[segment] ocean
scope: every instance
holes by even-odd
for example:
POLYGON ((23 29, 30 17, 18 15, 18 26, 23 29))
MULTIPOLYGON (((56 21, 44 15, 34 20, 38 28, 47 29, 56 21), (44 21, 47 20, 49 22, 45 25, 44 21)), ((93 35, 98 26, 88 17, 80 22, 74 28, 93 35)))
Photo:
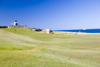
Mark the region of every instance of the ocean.
POLYGON ((53 31, 65 32, 76 32, 89 33, 100 33, 100 29, 78 29, 74 30, 55 30, 53 31))

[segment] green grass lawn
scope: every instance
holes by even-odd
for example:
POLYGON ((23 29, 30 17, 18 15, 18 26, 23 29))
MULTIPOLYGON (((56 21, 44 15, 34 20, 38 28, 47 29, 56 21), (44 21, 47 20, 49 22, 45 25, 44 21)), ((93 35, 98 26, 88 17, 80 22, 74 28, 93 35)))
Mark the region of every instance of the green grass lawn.
POLYGON ((0 67, 100 67, 100 34, 81 34, 75 35, 71 33, 61 32, 54 32, 54 34, 44 34, 44 31, 40 32, 33 31, 29 29, 0 29, 0 67))

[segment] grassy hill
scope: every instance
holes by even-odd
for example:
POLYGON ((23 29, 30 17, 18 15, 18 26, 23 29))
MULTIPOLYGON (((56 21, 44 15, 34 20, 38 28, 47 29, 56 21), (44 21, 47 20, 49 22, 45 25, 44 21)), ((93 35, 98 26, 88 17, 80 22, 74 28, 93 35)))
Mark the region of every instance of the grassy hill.
POLYGON ((44 34, 44 31, 40 32, 33 31, 29 29, 0 29, 0 67, 100 67, 100 34, 81 34, 75 35, 71 33, 58 32, 54 32, 54 34, 44 34))

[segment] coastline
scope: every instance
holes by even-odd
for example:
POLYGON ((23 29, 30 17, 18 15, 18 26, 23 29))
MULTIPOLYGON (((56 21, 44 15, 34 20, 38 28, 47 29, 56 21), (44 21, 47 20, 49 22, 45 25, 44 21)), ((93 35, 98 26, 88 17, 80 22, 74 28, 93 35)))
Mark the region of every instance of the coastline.
POLYGON ((100 29, 85 29, 87 30, 79 29, 74 29, 72 30, 55 30, 53 31, 64 32, 68 32, 81 34, 100 34, 100 29))
POLYGON ((78 34, 100 34, 100 33, 92 33, 80 32, 73 32, 61 31, 53 31, 57 33, 57 32, 60 33, 67 33, 78 34))

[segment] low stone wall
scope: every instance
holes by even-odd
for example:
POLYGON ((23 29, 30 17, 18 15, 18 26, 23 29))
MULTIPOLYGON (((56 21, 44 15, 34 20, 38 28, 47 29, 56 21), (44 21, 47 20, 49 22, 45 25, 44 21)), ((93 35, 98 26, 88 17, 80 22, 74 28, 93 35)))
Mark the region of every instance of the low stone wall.
POLYGON ((8 28, 27 28, 27 26, 25 25, 10 25, 12 26, 8 26, 8 28))

